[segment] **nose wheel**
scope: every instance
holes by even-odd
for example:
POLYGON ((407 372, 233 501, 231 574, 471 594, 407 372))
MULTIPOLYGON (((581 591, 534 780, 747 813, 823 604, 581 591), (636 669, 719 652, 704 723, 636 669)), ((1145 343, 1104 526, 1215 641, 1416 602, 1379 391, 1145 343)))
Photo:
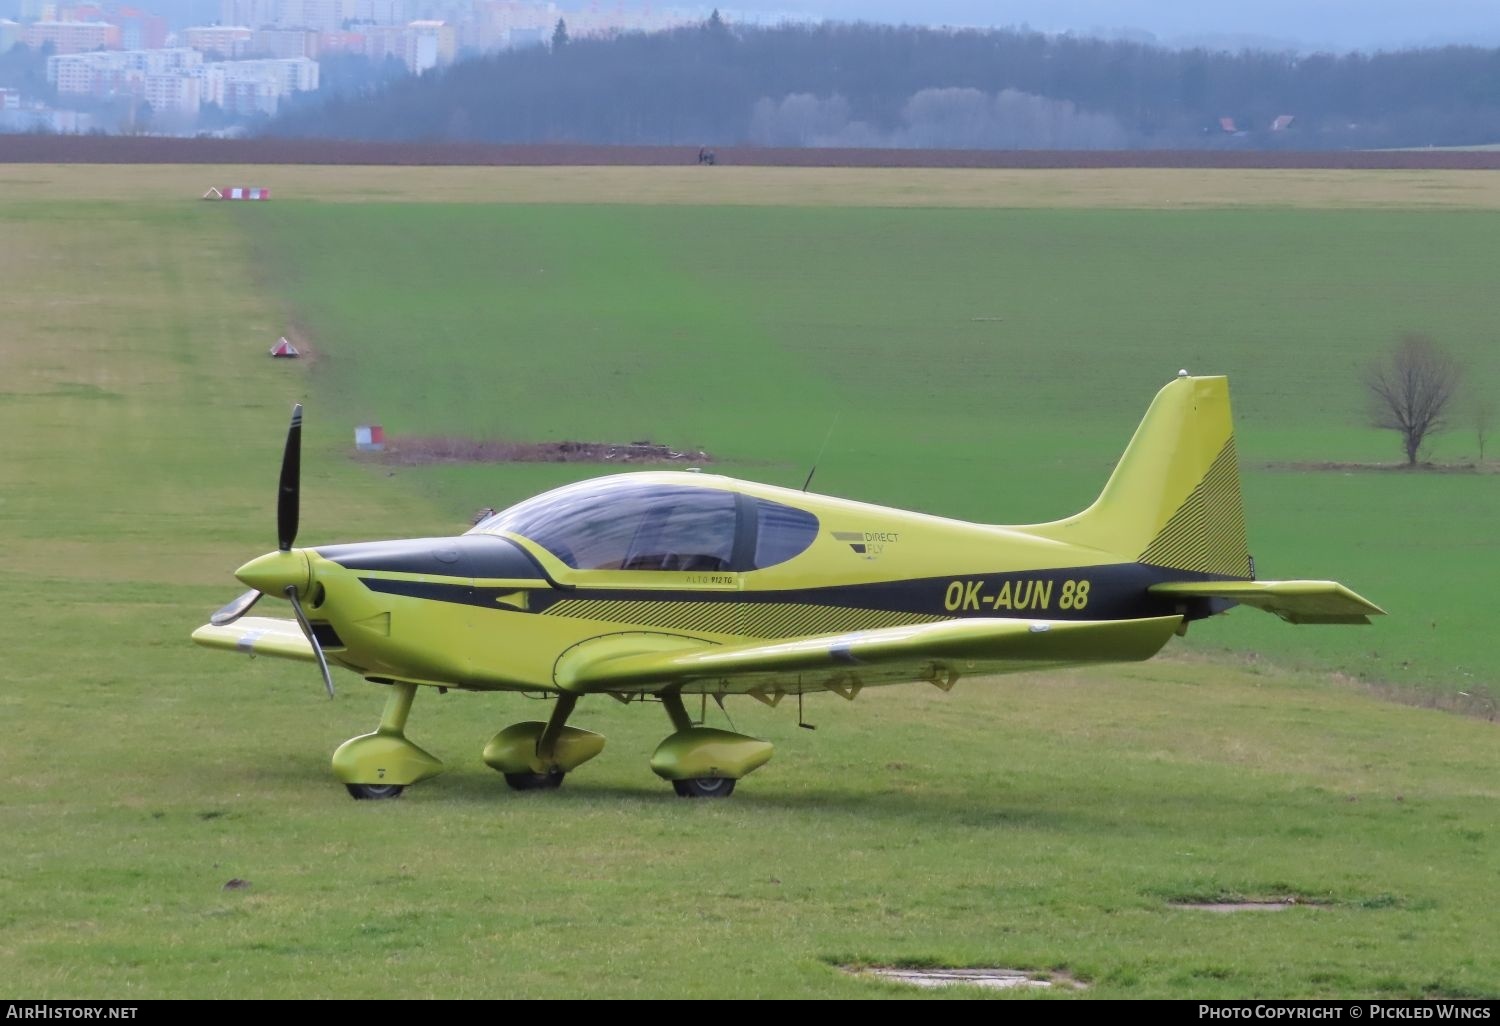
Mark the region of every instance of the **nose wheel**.
POLYGON ((439 773, 443 768, 441 761, 407 739, 404 730, 416 690, 417 684, 392 684, 380 725, 375 732, 351 739, 339 747, 332 759, 334 771, 354 800, 378 800, 396 798, 409 785, 439 773))
POLYGON ((404 785, 388 784, 346 784, 346 788, 351 796, 356 800, 375 800, 392 799, 401 795, 404 790, 404 785))
POLYGON ((736 780, 728 778, 692 778, 672 781, 675 792, 678 796, 686 798, 726 798, 734 792, 736 780))
POLYGON ((520 772, 504 774, 506 782, 512 789, 519 791, 556 789, 561 786, 565 773, 558 771, 546 773, 520 772))

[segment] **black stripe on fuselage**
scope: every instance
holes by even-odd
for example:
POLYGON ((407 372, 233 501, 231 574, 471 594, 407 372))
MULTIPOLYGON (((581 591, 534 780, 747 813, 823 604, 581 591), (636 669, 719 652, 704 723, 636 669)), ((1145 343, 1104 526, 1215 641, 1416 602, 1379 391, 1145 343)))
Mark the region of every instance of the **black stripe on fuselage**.
MULTIPOLYGON (((373 592, 421 599, 512 611, 526 611, 519 606, 503 599, 516 595, 519 589, 512 587, 477 587, 470 584, 422 581, 399 580, 361 577, 360 582, 373 592)), ((529 591, 534 596, 538 591, 529 591)))
POLYGON ((1233 603, 1150 596, 1148 587, 1168 581, 1196 581, 1239 579, 1133 563, 1122 563, 1060 569, 960 575, 817 588, 768 591, 666 591, 578 587, 566 593, 533 593, 530 609, 540 613, 556 602, 567 600, 642 602, 680 601, 801 604, 912 613, 956 618, 1005 617, 1066 620, 1114 620, 1181 614, 1195 620, 1223 610, 1233 603), (1087 600, 1080 605, 1076 599, 1081 582, 1088 582, 1087 600), (1071 581, 1073 601, 1064 604, 1064 589, 1071 581))
MULTIPOLYGON (((1019 618, 1069 620, 1115 620, 1181 614, 1192 620, 1209 616, 1233 604, 1221 600, 1154 597, 1146 589, 1159 582, 1239 579, 1130 563, 1059 569, 934 577, 899 581, 771 591, 671 590, 619 589, 579 587, 561 591, 542 586, 529 591, 527 610, 538 614, 559 601, 798 604, 911 613, 956 618, 1019 618), (1086 602, 1078 603, 1081 583, 1087 582, 1086 602)), ((514 594, 516 588, 476 587, 468 583, 420 582, 361 577, 371 591, 490 608, 516 608, 499 602, 499 597, 514 594)))

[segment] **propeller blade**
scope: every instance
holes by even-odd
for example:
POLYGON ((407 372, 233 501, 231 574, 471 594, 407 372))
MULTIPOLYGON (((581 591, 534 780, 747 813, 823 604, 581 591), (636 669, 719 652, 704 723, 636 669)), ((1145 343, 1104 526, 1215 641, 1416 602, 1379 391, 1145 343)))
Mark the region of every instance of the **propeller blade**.
POLYGON ((300 502, 300 461, 302 414, 302 404, 295 404, 293 410, 285 446, 280 476, 277 511, 279 548, 283 551, 290 551, 298 531, 300 502))
POLYGON ((262 592, 252 589, 240 595, 211 615, 210 622, 213 626, 223 626, 233 623, 248 612, 262 596, 262 592))
POLYGON ((284 593, 292 607, 298 623, 311 646, 314 652, 321 671, 326 690, 331 700, 336 696, 330 670, 320 644, 314 633, 298 598, 295 585, 288 585, 284 593))

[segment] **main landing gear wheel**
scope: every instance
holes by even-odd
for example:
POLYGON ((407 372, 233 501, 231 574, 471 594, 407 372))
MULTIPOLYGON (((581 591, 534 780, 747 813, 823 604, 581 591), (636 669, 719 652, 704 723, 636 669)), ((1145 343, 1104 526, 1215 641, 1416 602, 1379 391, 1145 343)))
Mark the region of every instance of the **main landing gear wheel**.
POLYGON ((512 789, 520 791, 555 789, 561 786, 566 773, 560 772, 542 773, 522 772, 503 774, 507 783, 512 789))
POLYGON ((686 798, 726 798, 734 792, 736 779, 706 777, 676 780, 672 782, 676 795, 686 798))
POLYGON ((345 784, 349 794, 356 800, 375 800, 392 799, 401 795, 404 790, 404 785, 386 784, 352 784, 345 784))

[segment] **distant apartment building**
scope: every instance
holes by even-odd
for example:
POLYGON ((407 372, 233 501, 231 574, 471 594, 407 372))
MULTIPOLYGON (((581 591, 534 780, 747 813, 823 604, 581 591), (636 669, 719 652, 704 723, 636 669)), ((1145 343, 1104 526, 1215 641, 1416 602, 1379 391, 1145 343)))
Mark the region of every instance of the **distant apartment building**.
POLYGON ((405 62, 407 46, 407 30, 405 25, 398 26, 372 26, 361 28, 361 34, 364 40, 364 54, 375 62, 380 62, 392 56, 405 62))
POLYGON ((221 0, 219 22, 224 25, 243 25, 254 29, 275 25, 280 5, 279 0, 221 0))
POLYGON ((407 0, 354 0, 352 20, 357 23, 383 25, 405 24, 409 19, 407 0))
POLYGON ((321 33, 319 41, 319 54, 324 55, 333 53, 360 54, 366 53, 367 41, 364 31, 346 31, 321 33))
POLYGON ((62 94, 85 95, 104 98, 125 96, 141 98, 157 112, 195 114, 204 103, 214 103, 235 114, 274 114, 282 98, 296 92, 316 90, 319 84, 319 65, 308 58, 240 60, 205 62, 201 51, 187 47, 145 51, 107 51, 49 57, 46 75, 62 94))
POLYGON ((102 20, 118 25, 121 30, 121 47, 127 50, 159 49, 167 46, 168 26, 165 18, 137 8, 120 6, 114 8, 102 20))
POLYGON ((277 25, 284 27, 295 27, 323 31, 335 31, 341 29, 345 23, 354 19, 355 0, 280 0, 277 17, 277 25))
POLYGON ((319 86, 319 66, 317 62, 306 58, 272 59, 225 62, 214 66, 225 70, 232 80, 265 79, 277 84, 280 95, 317 90, 319 86))
POLYGON ((563 12, 553 3, 528 3, 517 0, 475 0, 471 17, 459 23, 461 45, 482 51, 489 51, 534 45, 548 40, 559 18, 566 18, 570 34, 577 35, 573 28, 583 12, 563 12))
POLYGON ((255 31, 249 51, 259 55, 281 59, 309 58, 314 59, 321 53, 320 32, 301 28, 266 28, 255 31))
POLYGON ((216 103, 226 111, 237 115, 274 114, 283 98, 294 93, 316 90, 319 84, 318 62, 303 58, 218 62, 204 65, 202 101, 216 103))
MULTIPOLYGON (((457 48, 455 30, 450 24, 437 21, 414 21, 405 25, 393 26, 362 26, 357 33, 350 33, 350 38, 356 35, 363 40, 363 53, 373 61, 379 62, 391 57, 401 60, 413 74, 451 63, 455 59, 457 48)), ((345 52, 359 52, 348 46, 345 52)))
POLYGON ((190 74, 203 63, 202 53, 186 48, 137 51, 105 51, 48 57, 46 71, 48 81, 56 86, 59 93, 103 97, 122 95, 142 95, 147 77, 154 77, 190 74))
POLYGON ((56 20, 57 5, 51 0, 21 0, 19 17, 22 22, 56 20))
POLYGON ((415 19, 440 21, 455 24, 472 16, 475 0, 414 0, 412 14, 415 19))
POLYGON ((278 109, 280 97, 274 83, 265 80, 249 79, 245 80, 221 81, 218 86, 216 103, 226 112, 239 116, 248 116, 260 114, 271 115, 278 109))
POLYGON ((54 21, 66 23, 89 22, 113 24, 120 29, 119 49, 128 50, 158 49, 165 46, 168 30, 166 19, 139 8, 112 3, 104 4, 77 4, 58 8, 54 21))
POLYGON ((169 112, 173 113, 196 114, 201 106, 201 79, 189 75, 175 74, 152 74, 143 76, 139 95, 158 113, 169 112))
POLYGON ((185 46, 205 54, 217 55, 222 58, 237 58, 249 52, 255 32, 250 27, 235 25, 186 28, 181 35, 185 46))
POLYGON ((56 54, 75 54, 103 49, 112 50, 121 50, 121 30, 119 26, 103 22, 74 22, 41 21, 25 26, 22 39, 28 46, 38 49, 50 43, 56 54))
POLYGON ((7 52, 23 39, 23 26, 18 22, 0 18, 0 53, 7 52))
POLYGON ((453 27, 442 21, 414 21, 409 23, 404 58, 409 70, 418 74, 434 68, 452 63, 456 53, 456 41, 453 27))
POLYGON ((5 88, 0 88, 0 110, 15 110, 20 108, 20 94, 18 90, 5 88))
POLYGON ((111 68, 89 60, 92 55, 51 56, 47 63, 47 77, 49 82, 55 86, 60 94, 95 95, 107 95, 113 91, 107 77, 116 72, 123 74, 124 68, 111 68))

